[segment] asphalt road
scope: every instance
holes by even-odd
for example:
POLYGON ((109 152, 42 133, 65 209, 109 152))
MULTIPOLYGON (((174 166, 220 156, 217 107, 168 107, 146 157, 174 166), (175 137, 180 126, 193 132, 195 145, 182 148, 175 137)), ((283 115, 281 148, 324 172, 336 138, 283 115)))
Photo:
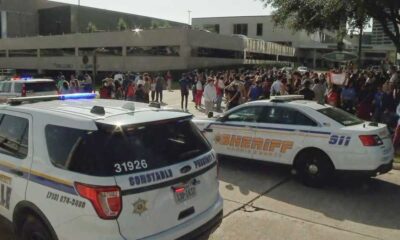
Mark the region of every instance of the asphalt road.
MULTIPOLYGON (((224 220, 221 226, 208 238, 212 240, 227 239, 266 240, 294 240, 305 239, 309 240, 318 239, 326 240, 335 239, 347 240, 360 239, 379 239, 396 240, 400 239, 400 171, 394 170, 382 176, 366 180, 354 178, 336 178, 330 185, 320 189, 307 188, 300 183, 290 174, 290 169, 283 167, 265 165, 261 163, 243 160, 225 159, 221 161, 220 174, 220 191, 224 199, 224 220)), ((165 94, 165 101, 173 107, 179 107, 180 94, 177 92, 165 94)), ((0 221, 0 240, 11 240, 12 236, 7 226, 0 221)), ((190 106, 189 110, 197 116, 205 115, 190 106)))
POLYGON ((221 162, 220 181, 220 190, 224 199, 224 220, 220 228, 209 239, 244 239, 248 240, 271 239, 283 239, 287 240, 308 239, 400 239, 400 210, 399 206, 400 194, 400 172, 395 170, 385 175, 367 180, 356 178, 337 178, 328 186, 322 189, 315 189, 303 186, 299 181, 290 175, 289 169, 241 160, 226 159, 221 162))
MULTIPOLYGON (((270 166, 260 163, 243 160, 224 159, 221 163, 220 172, 220 191, 224 199, 224 220, 219 229, 208 238, 212 240, 227 239, 268 240, 328 239, 352 240, 357 239, 380 239, 400 240, 400 171, 393 171, 380 177, 364 181, 356 178, 338 178, 330 185, 322 189, 316 189, 305 187, 290 175, 290 169, 282 167, 270 166)), ((8 226, 0 221, 0 240, 13 240, 8 226)))

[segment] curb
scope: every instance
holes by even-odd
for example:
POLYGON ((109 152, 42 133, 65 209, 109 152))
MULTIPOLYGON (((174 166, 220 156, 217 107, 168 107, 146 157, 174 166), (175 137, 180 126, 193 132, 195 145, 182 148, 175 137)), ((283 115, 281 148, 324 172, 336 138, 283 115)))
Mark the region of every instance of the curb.
POLYGON ((394 163, 393 165, 393 169, 398 170, 400 170, 400 163, 394 163))

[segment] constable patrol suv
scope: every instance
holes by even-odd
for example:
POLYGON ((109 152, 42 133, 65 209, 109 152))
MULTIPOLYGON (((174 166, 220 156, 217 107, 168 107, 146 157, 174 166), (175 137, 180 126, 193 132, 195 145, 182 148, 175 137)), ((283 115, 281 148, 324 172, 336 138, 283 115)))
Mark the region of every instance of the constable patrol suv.
POLYGON ((194 120, 213 146, 217 154, 283 164, 292 165, 297 173, 301 176, 305 184, 312 186, 322 186, 335 171, 354 172, 373 176, 391 171, 394 154, 391 138, 386 126, 382 124, 365 122, 346 112, 328 105, 321 105, 311 101, 298 100, 303 96, 280 96, 271 100, 250 102, 237 107, 229 111, 221 117, 215 120, 194 120))
POLYGON ((205 232, 209 232, 220 224, 222 217, 222 200, 218 191, 217 162, 215 154, 196 126, 191 121, 192 116, 185 113, 151 108, 144 104, 119 101, 92 99, 94 95, 77 94, 57 96, 18 98, 10 99, 8 104, 0 106, 0 215, 13 222, 19 239, 62 240, 173 239, 194 238, 205 232))

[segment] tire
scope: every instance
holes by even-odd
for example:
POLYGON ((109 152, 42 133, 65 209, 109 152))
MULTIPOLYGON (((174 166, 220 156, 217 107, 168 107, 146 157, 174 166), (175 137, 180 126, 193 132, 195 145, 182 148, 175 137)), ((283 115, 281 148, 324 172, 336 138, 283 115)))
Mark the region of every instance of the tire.
POLYGON ((315 150, 310 150, 301 154, 299 157, 295 167, 304 185, 311 187, 319 188, 325 186, 332 177, 333 176, 334 168, 329 158, 326 154, 321 151, 315 150))
POLYGON ((38 219, 34 216, 32 215, 28 215, 25 220, 21 229, 20 236, 20 240, 53 240, 52 236, 50 232, 46 226, 38 219))

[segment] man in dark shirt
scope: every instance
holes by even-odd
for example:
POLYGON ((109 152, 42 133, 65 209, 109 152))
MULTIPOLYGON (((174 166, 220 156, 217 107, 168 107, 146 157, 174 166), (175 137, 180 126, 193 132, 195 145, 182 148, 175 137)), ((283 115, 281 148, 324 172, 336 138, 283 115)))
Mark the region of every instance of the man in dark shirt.
POLYGON ((179 81, 181 93, 181 106, 182 110, 183 110, 187 111, 188 107, 188 100, 190 85, 190 81, 187 77, 186 74, 183 74, 181 80, 179 81), (185 109, 184 106, 184 101, 185 103, 185 109))
POLYGON ((303 87, 299 92, 300 95, 303 95, 305 100, 314 100, 315 96, 315 94, 310 88, 310 81, 305 81, 304 85, 304 89, 303 87))

